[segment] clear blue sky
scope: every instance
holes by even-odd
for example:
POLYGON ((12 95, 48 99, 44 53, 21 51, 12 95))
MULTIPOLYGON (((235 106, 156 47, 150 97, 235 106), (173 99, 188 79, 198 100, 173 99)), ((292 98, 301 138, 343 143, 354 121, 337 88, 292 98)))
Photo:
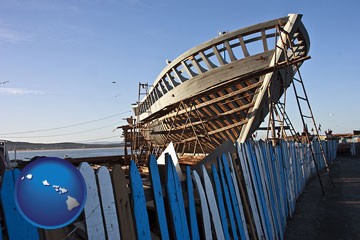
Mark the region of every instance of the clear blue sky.
POLYGON ((349 1, 301 0, 263 1, 199 1, 85 0, 59 1, 49 0, 1 0, 0 5, 0 82, 10 81, 0 85, 0 138, 16 141, 47 142, 80 141, 119 141, 117 137, 121 132, 111 132, 115 127, 124 123, 122 119, 130 115, 131 106, 137 99, 138 82, 152 82, 165 66, 165 59, 172 59, 191 48, 216 36, 219 30, 234 30, 264 21, 285 16, 289 13, 302 13, 304 22, 310 36, 311 44, 310 54, 313 58, 305 62, 302 68, 302 72, 316 119, 325 129, 330 128, 337 132, 350 132, 354 129, 360 129, 360 109, 358 101, 360 85, 358 76, 360 52, 359 41, 359 18, 360 2, 356 0, 349 1), (14 135, 8 133, 15 133, 71 126, 77 126, 48 131, 26 133, 14 135), (94 120, 99 120, 91 123, 81 124, 94 120))

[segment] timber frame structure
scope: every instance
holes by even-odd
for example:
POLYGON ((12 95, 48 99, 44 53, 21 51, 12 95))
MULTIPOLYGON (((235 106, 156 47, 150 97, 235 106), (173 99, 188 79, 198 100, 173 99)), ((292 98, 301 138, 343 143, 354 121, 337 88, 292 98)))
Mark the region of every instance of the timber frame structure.
POLYGON ((269 112, 269 105, 277 102, 292 82, 295 74, 304 61, 310 58, 308 55, 310 44, 309 36, 301 20, 302 14, 289 14, 288 16, 258 24, 230 32, 222 33, 217 37, 185 52, 166 66, 149 89, 143 99, 138 101, 133 108, 140 132, 150 147, 162 148, 172 141, 178 153, 207 154, 226 141, 230 140, 242 142, 251 137, 263 121, 269 112))

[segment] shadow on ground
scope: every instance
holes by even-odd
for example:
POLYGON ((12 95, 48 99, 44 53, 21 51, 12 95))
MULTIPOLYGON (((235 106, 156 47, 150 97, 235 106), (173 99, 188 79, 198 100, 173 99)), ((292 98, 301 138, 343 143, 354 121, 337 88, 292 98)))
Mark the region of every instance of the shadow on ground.
POLYGON ((322 196, 320 185, 317 177, 312 179, 306 187, 304 191, 297 201, 296 208, 293 218, 289 220, 285 234, 285 240, 322 239, 360 239, 360 158, 354 158, 347 156, 339 156, 336 161, 331 167, 331 172, 332 178, 335 184, 335 189, 332 185, 328 175, 321 176, 326 194, 322 196))

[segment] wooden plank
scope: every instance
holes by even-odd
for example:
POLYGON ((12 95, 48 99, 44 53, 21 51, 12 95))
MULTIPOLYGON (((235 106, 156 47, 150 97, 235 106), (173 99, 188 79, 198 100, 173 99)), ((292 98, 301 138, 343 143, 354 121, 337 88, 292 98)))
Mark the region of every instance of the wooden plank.
POLYGON ((276 189, 277 185, 275 181, 276 177, 274 176, 274 172, 272 166, 272 162, 276 161, 275 160, 272 154, 274 150, 270 142, 264 144, 268 161, 266 161, 264 165, 265 167, 265 171, 267 174, 270 187, 270 194, 272 205, 272 210, 274 214, 275 222, 278 238, 283 239, 283 231, 281 227, 280 211, 279 206, 278 199, 276 195, 277 190, 276 189))
POLYGON ((186 216, 184 203, 182 194, 182 190, 180 182, 174 165, 170 155, 166 154, 165 158, 166 172, 166 188, 169 202, 174 232, 175 230, 175 239, 190 239, 186 216))
POLYGON ((257 236, 258 239, 264 239, 264 235, 262 227, 260 222, 260 218, 258 210, 253 186, 249 169, 249 165, 247 159, 246 143, 242 144, 238 144, 238 154, 240 161, 240 166, 241 166, 248 195, 249 201, 251 208, 253 214, 252 214, 256 228, 257 236))
POLYGON ((261 31, 261 35, 263 46, 264 51, 268 51, 267 39, 265 29, 262 29, 261 31))
POLYGON ((120 239, 120 234, 118 220, 116 210, 115 199, 114 201, 113 187, 108 169, 104 165, 97 170, 97 175, 100 194, 101 200, 102 210, 105 222, 105 227, 108 240, 109 239, 120 239))
POLYGON ((240 239, 246 239, 245 232, 244 228, 246 228, 246 224, 245 227, 242 223, 242 220, 239 208, 243 206, 239 206, 239 203, 236 197, 236 195, 233 183, 231 177, 229 167, 224 153, 221 158, 224 171, 224 175, 229 188, 230 195, 231 199, 230 197, 232 203, 235 215, 236 221, 239 231, 240 235, 240 239))
POLYGON ((158 166, 157 161, 154 155, 150 155, 148 164, 150 175, 150 177, 152 188, 153 197, 155 205, 156 211, 156 217, 160 231, 161 237, 163 239, 169 239, 169 235, 165 210, 164 204, 162 187, 160 179, 158 166))
POLYGON ((95 240, 104 238, 105 232, 103 222, 103 218, 101 210, 101 206, 99 198, 98 189, 95 175, 94 171, 91 167, 87 162, 82 162, 79 167, 79 170, 84 178, 86 184, 87 194, 87 198, 84 209, 86 226, 88 239, 93 239, 95 240))
POLYGON ((113 186, 114 195, 116 204, 117 215, 119 220, 121 237, 123 239, 136 239, 136 237, 133 218, 131 210, 131 205, 129 197, 129 190, 127 184, 126 177, 124 172, 119 164, 113 166, 111 175, 113 186))
MULTIPOLYGON (((245 217, 247 221, 248 234, 251 239, 257 239, 256 227, 254 222, 254 218, 253 218, 250 205, 248 196, 245 187, 244 183, 243 185, 244 179, 244 175, 241 170, 240 168, 240 158, 238 154, 237 150, 236 153, 237 158, 233 159, 234 158, 229 158, 232 159, 231 164, 231 171, 234 171, 234 175, 237 181, 238 187, 240 191, 240 196, 243 196, 244 202, 243 200, 243 205, 245 217), (238 160, 239 164, 236 164, 236 160, 238 160)), ((236 148, 239 148, 238 143, 236 143, 236 148)), ((234 183, 235 187, 237 186, 234 183)))
POLYGON ((192 172, 195 182, 196 187, 198 191, 200 199, 201 211, 203 223, 203 231, 205 239, 210 240, 212 240, 212 231, 211 227, 210 216, 208 206, 206 199, 205 192, 201 183, 201 182, 200 178, 198 174, 194 169, 192 172))
POLYGON ((189 217, 190 225, 189 223, 190 229, 191 238, 192 240, 196 240, 200 239, 198 227, 196 210, 195 203, 193 188, 193 184, 191 175, 190 166, 187 166, 186 169, 186 179, 187 187, 188 195, 187 193, 188 199, 188 207, 189 217))
MULTIPOLYGON (((212 218, 213 224, 215 231, 217 240, 218 239, 225 239, 222 223, 221 222, 219 213, 216 200, 215 197, 213 188, 205 166, 203 164, 202 169, 203 176, 204 182, 206 195, 207 197, 208 203, 212 218)), ((226 228, 227 235, 229 235, 227 228, 229 226, 225 225, 224 228, 226 228)))
POLYGON ((246 239, 250 239, 247 227, 247 224, 244 211, 244 205, 241 198, 239 190, 239 188, 236 177, 236 173, 233 165, 233 161, 230 152, 228 152, 228 158, 230 165, 229 163, 230 168, 230 172, 234 186, 236 196, 239 204, 239 208, 242 221, 242 225, 244 226, 244 231, 246 238, 246 239))
POLYGON ((247 48, 243 38, 242 36, 239 36, 239 39, 242 50, 245 57, 249 57, 250 55, 247 48))
MULTIPOLYGON (((223 167, 220 158, 217 158, 218 165, 220 178, 222 187, 224 191, 225 205, 227 210, 227 214, 230 222, 230 224, 232 231, 232 235, 233 239, 238 239, 238 235, 237 233, 235 221, 234 217, 234 213, 230 198, 230 196, 228 186, 225 179, 223 171, 223 167)), ((212 175, 215 176, 216 174, 212 175)))
POLYGON ((130 181, 131 197, 133 205, 133 210, 135 222, 136 227, 137 239, 151 239, 150 229, 148 216, 144 192, 142 180, 136 165, 133 159, 130 163, 130 173, 129 171, 130 181))
POLYGON ((219 66, 221 66, 227 63, 226 61, 221 55, 216 46, 212 46, 212 49, 219 63, 219 66))
POLYGON ((234 52, 233 52, 231 47, 229 43, 229 41, 225 41, 224 44, 225 42, 225 46, 230 58, 231 62, 233 62, 237 60, 237 59, 234 54, 234 52))
POLYGON ((277 172, 277 179, 278 191, 277 191, 279 196, 278 196, 280 200, 279 203, 280 203, 281 215, 281 221, 283 230, 285 230, 286 224, 287 215, 286 214, 286 194, 284 191, 284 184, 285 186, 283 175, 282 158, 282 154, 281 147, 282 146, 278 145, 275 147, 276 155, 276 159, 275 166, 274 166, 277 172))
POLYGON ((255 195, 256 200, 259 211, 260 220, 264 231, 265 237, 265 239, 269 239, 268 224, 267 226, 266 218, 264 215, 264 204, 263 199, 261 195, 261 181, 255 167, 256 159, 256 157, 253 151, 253 147, 254 147, 252 143, 248 142, 247 146, 248 154, 249 167, 251 176, 253 183, 255 195))
POLYGON ((263 165, 261 164, 265 161, 263 158, 259 144, 259 142, 255 142, 254 145, 255 148, 253 161, 255 173, 258 179, 258 184, 260 197, 262 204, 263 213, 265 218, 265 222, 269 237, 273 239, 275 238, 274 224, 273 223, 272 213, 270 209, 271 208, 268 196, 268 187, 266 181, 266 177, 265 179, 266 174, 263 170, 263 165))
POLYGON ((210 70, 217 67, 217 66, 210 61, 210 58, 209 60, 201 50, 199 53, 199 54, 201 58, 205 63, 209 70, 210 70))
POLYGON ((38 229, 23 218, 18 209, 16 205, 14 196, 15 186, 15 182, 20 174, 19 168, 14 170, 6 170, 3 177, 2 181, 2 185, 0 191, 1 199, 1 203, 5 220, 5 227, 8 233, 9 239, 17 239, 32 240, 39 239, 38 229))
MULTIPOLYGON (((218 68, 213 69, 211 75, 206 74, 202 74, 197 77, 183 83, 174 88, 161 98, 161 101, 157 101, 148 109, 152 113, 146 112, 139 115, 141 121, 145 120, 148 121, 148 117, 153 118, 164 115, 164 111, 171 109, 171 105, 176 104, 187 99, 191 96, 199 95, 231 82, 243 80, 255 77, 264 71, 269 73, 271 69, 267 69, 270 63, 271 57, 275 51, 271 50, 270 51, 259 54, 227 64, 226 69, 218 68), (157 113, 161 113, 158 116, 157 113)), ((272 67, 271 71, 273 71, 272 67)))
MULTIPOLYGON (((212 175, 213 177, 215 188, 216 195, 219 211, 220 216, 223 228, 224 235, 225 239, 230 239, 229 228, 225 210, 224 200, 222 194, 222 190, 220 180, 216 169, 215 164, 211 164, 212 175)), ((235 226, 233 226, 231 225, 232 232, 236 234, 235 235, 234 239, 237 239, 236 231, 235 226)))

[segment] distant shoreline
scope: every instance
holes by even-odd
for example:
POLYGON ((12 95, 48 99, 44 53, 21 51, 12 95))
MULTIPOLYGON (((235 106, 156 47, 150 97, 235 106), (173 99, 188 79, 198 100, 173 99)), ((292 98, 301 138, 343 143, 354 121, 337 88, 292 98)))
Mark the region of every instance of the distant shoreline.
POLYGON ((73 143, 69 142, 61 143, 50 143, 48 144, 40 143, 18 142, 6 142, 6 146, 8 151, 12 151, 16 148, 16 151, 32 151, 53 150, 61 150, 70 149, 74 150, 79 149, 87 149, 92 148, 90 149, 103 148, 120 148, 124 146, 124 144, 122 143, 97 144, 93 144, 73 143))
MULTIPOLYGON (((118 146, 120 147, 97 147, 77 148, 66 148, 48 149, 16 149, 16 152, 32 152, 49 151, 64 151, 69 150, 74 151, 79 150, 79 151, 87 149, 100 149, 98 150, 105 149, 110 149, 123 148, 123 146, 118 146)), ((9 152, 14 152, 14 149, 8 149, 9 152)))

